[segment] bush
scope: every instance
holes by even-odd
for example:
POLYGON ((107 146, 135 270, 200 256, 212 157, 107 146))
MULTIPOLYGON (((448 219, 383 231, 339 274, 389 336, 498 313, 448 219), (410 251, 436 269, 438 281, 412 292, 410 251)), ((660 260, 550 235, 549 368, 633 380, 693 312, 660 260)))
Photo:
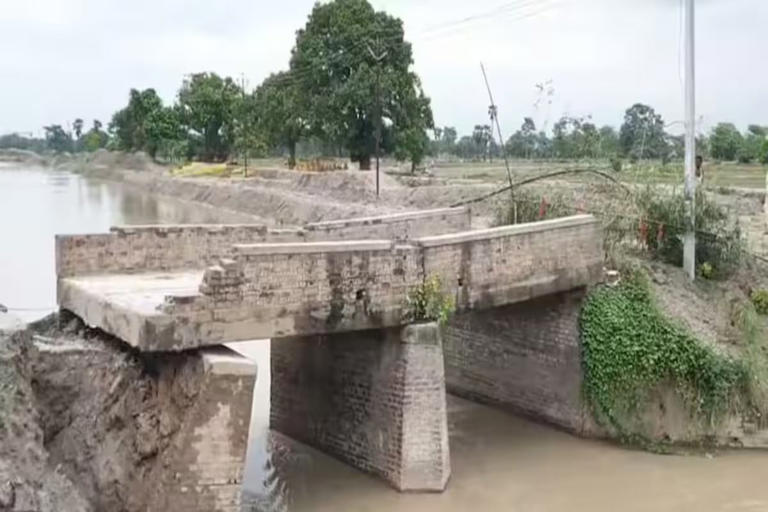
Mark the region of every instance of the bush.
MULTIPOLYGON (((641 213, 638 228, 640 239, 654 256, 668 263, 681 266, 683 259, 683 242, 682 238, 688 224, 685 200, 681 194, 661 195, 649 188, 638 196, 638 205, 641 213)), ((696 229, 696 266, 700 269, 706 265, 709 278, 725 278, 736 269, 741 259, 743 245, 739 226, 729 224, 726 212, 706 197, 705 193, 697 192, 695 217, 696 229)))
POLYGON ((420 285, 411 291, 407 297, 406 320, 413 322, 435 321, 442 325, 447 322, 455 310, 455 304, 452 298, 443 293, 441 279, 437 276, 430 276, 420 285))
POLYGON ((563 196, 555 194, 549 197, 534 194, 525 190, 515 190, 513 199, 507 199, 503 205, 496 212, 494 225, 499 226, 533 222, 573 215, 573 210, 567 203, 563 196))
POLYGON ((622 171, 623 165, 623 160, 618 157, 614 157, 610 159, 610 164, 613 171, 618 173, 622 171))
POLYGON ((756 312, 761 315, 768 315, 768 290, 760 289, 752 292, 751 297, 751 301, 754 306, 756 312))

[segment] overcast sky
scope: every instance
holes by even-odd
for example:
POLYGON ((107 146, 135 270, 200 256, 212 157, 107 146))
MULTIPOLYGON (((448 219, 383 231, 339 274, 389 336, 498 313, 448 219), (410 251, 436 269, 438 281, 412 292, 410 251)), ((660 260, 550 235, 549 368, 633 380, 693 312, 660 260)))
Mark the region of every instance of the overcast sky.
MULTIPOLYGON (((461 134, 487 119, 488 101, 479 66, 481 60, 485 63, 507 135, 518 128, 524 116, 533 116, 539 126, 550 125, 562 115, 592 116, 596 123, 620 125, 625 108, 638 101, 652 104, 670 124, 683 118, 681 0, 373 0, 374 6, 404 19, 407 39, 414 43, 415 66, 432 101, 436 124, 456 126, 461 134), (552 105, 543 100, 537 109, 535 84, 551 80, 554 91, 552 105)), ((43 124, 68 124, 78 117, 108 121, 112 113, 127 102, 128 89, 154 87, 165 100, 171 102, 185 74, 206 70, 247 79, 253 87, 271 72, 286 68, 296 29, 304 24, 314 0, 0 0, 0 132, 29 131, 40 135, 43 124)), ((768 124, 768 0, 697 0, 698 112, 702 131, 719 121, 733 122, 743 129, 749 123, 768 124)))

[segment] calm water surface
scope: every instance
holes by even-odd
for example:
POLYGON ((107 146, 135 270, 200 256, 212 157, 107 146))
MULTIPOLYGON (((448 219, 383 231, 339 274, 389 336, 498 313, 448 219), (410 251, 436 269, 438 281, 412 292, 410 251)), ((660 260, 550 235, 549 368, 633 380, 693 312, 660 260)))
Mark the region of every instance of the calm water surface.
MULTIPOLYGON (((269 393, 269 341, 258 341, 232 346, 257 360, 260 375, 256 387, 245 485, 256 503, 250 509, 269 511, 363 512, 502 511, 539 512, 689 511, 694 512, 768 512, 768 452, 733 452, 691 456, 663 456, 625 450, 609 444, 583 440, 496 410, 449 397, 449 410, 453 474, 446 493, 425 495, 398 494, 376 479, 360 473, 316 451, 268 431, 269 393)), ((115 224, 235 222, 247 220, 199 206, 151 197, 119 185, 94 182, 73 174, 52 172, 0 163, 0 302, 30 320, 51 311, 55 304, 54 233, 104 232, 115 224)))

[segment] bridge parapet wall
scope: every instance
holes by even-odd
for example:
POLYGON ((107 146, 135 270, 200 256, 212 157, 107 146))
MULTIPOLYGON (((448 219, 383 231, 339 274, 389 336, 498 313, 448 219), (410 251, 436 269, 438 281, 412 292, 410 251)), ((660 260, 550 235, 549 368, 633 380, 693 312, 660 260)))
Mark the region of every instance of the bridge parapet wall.
POLYGON ((60 235, 56 237, 56 267, 58 278, 92 274, 132 273, 175 270, 180 269, 199 269, 217 263, 219 259, 234 256, 234 244, 262 241, 297 241, 305 239, 301 229, 270 229, 264 225, 177 225, 113 227, 109 234, 77 235, 60 235))
POLYGON ((456 298, 457 310, 462 311, 487 308, 525 301, 533 298, 592 284, 601 278, 603 257, 601 228, 593 217, 585 215, 560 219, 429 237, 417 241, 423 252, 424 275, 440 276, 445 293, 456 298))
POLYGON ((598 281, 602 271, 602 245, 599 225, 592 216, 579 216, 545 222, 418 239, 410 245, 399 245, 393 241, 333 242, 237 245, 235 261, 229 263, 231 276, 211 287, 209 275, 222 275, 222 266, 209 267, 199 297, 168 298, 165 312, 173 317, 184 318, 183 329, 176 330, 176 341, 171 343, 182 347, 247 339, 326 333, 401 325, 405 317, 407 294, 434 274, 441 278, 445 293, 455 297, 459 312, 490 308, 589 285, 598 281))
POLYGON ((208 268, 204 275, 200 295, 196 297, 167 297, 164 311, 172 317, 185 319, 176 324, 184 327, 173 331, 176 339, 159 340, 179 348, 211 343, 216 338, 219 342, 290 336, 305 333, 321 333, 356 330, 403 324, 403 303, 408 291, 423 281, 419 250, 415 247, 383 240, 356 242, 322 242, 299 244, 261 244, 236 246, 236 258, 208 268))
POLYGON ((189 269, 201 269, 217 263, 219 259, 235 257, 235 244, 272 243, 295 243, 334 240, 384 239, 401 241, 430 234, 448 233, 470 229, 470 211, 464 208, 446 208, 424 211, 399 213, 380 216, 314 223, 302 227, 275 229, 259 224, 205 225, 161 225, 113 227, 109 233, 86 235, 60 235, 56 237, 56 266, 58 278, 92 274, 132 273, 189 269))

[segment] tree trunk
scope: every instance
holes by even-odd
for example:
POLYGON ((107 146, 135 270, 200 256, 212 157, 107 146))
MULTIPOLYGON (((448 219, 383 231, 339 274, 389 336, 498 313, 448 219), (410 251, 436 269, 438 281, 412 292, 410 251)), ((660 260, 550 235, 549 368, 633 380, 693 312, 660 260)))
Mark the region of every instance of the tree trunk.
POLYGON ((359 169, 362 171, 366 171, 371 169, 371 155, 362 155, 359 159, 359 169))
POLYGON ((292 170, 295 169, 296 163, 296 141, 289 141, 288 146, 289 153, 288 168, 292 170))

